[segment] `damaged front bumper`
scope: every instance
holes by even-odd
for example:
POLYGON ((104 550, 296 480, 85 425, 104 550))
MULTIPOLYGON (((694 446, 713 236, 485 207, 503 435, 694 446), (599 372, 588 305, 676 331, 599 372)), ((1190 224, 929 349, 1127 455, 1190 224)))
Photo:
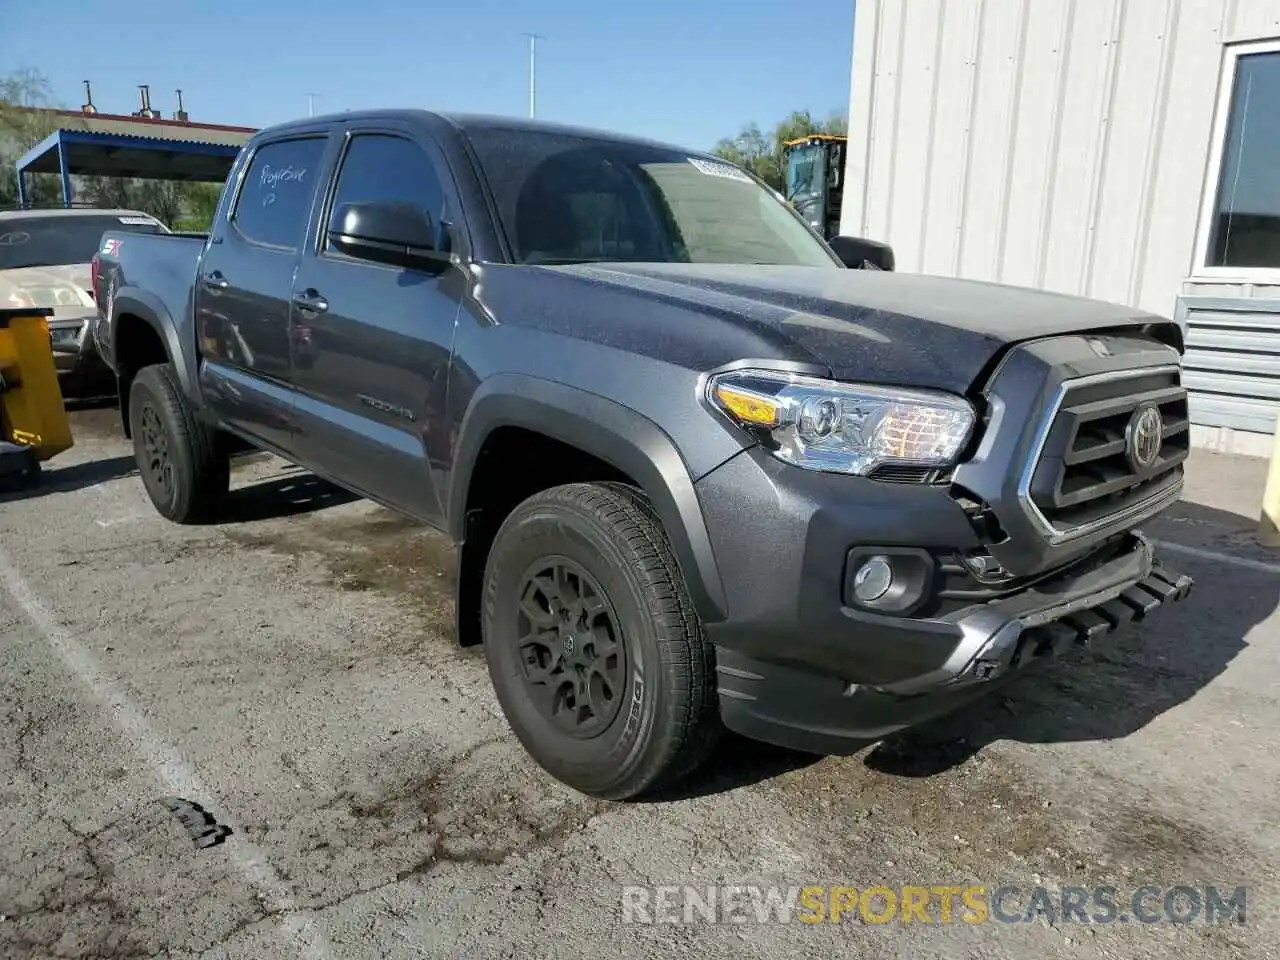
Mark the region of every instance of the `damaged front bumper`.
POLYGON ((1113 558, 1080 572, 1074 569, 1036 585, 1019 594, 964 611, 951 618, 960 636, 948 660, 935 671, 879 687, 885 692, 902 695, 918 694, 942 686, 988 682, 1039 657, 1058 654, 1078 643, 1087 644, 1125 623, 1142 619, 1165 603, 1184 599, 1194 586, 1191 577, 1174 573, 1155 560, 1153 544, 1140 534, 1132 533, 1129 547, 1113 558))
POLYGON ((726 726, 742 734, 791 748, 822 753, 842 753, 857 749, 866 742, 945 713, 987 693, 1030 664, 1092 642, 1127 623, 1144 619, 1165 604, 1184 599, 1194 586, 1191 578, 1174 572, 1156 560, 1153 544, 1139 533, 1129 533, 1121 544, 1096 558, 1084 560, 1016 594, 965 608, 940 619, 898 618, 895 629, 905 645, 911 636, 927 636, 939 653, 930 669, 889 682, 859 683, 803 663, 770 661, 718 644, 717 667, 721 709, 726 726))

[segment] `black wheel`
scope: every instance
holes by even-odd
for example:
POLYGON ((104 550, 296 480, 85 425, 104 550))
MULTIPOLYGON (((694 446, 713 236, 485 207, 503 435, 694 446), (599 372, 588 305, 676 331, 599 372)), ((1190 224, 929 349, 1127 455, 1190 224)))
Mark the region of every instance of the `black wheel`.
POLYGON ((165 364, 145 367, 137 374, 130 391, 129 416, 136 462, 148 496, 160 514, 177 523, 195 523, 213 516, 229 488, 229 458, 219 443, 216 432, 196 419, 180 392, 170 366, 165 364))
POLYGON ((499 702, 516 735, 534 759, 552 775, 583 793, 606 799, 629 799, 675 783, 702 763, 721 733, 714 679, 714 659, 663 530, 646 496, 622 484, 572 484, 544 491, 523 502, 504 521, 491 548, 485 574, 483 636, 489 670, 499 702))

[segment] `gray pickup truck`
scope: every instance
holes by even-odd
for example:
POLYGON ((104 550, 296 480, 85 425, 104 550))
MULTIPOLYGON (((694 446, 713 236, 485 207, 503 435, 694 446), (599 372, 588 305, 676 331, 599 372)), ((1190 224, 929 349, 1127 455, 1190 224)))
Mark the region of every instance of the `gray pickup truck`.
POLYGON ((847 237, 827 243, 756 178, 709 155, 611 134, 508 119, 384 110, 310 119, 259 131, 236 162, 207 238, 106 234, 99 254, 97 341, 118 379, 124 420, 150 500, 173 522, 209 521, 228 489, 228 458, 246 446, 271 451, 359 494, 444 531, 458 544, 457 629, 460 644, 483 643, 497 697, 520 742, 555 777, 592 796, 629 799, 672 783, 699 766, 723 729, 809 752, 843 753, 992 691, 1023 668, 1185 597, 1192 582, 1163 566, 1137 528, 1179 498, 1190 435, 1177 324, 1123 307, 1021 289, 894 272, 888 249, 847 237))

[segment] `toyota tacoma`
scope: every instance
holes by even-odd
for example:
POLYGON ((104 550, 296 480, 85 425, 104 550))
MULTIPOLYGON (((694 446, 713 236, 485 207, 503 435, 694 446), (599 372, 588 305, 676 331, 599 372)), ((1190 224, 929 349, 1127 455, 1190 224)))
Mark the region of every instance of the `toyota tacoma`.
POLYGON ((1192 581, 1162 565, 1138 527, 1180 498, 1189 434, 1178 325, 1135 309, 1044 292, 897 272, 888 247, 849 237, 826 242, 759 179, 713 156, 633 138, 530 121, 400 110, 310 118, 258 132, 235 163, 207 237, 106 233, 99 253, 97 342, 117 378, 124 421, 150 501, 175 523, 213 520, 228 489, 229 458, 247 447, 270 451, 354 492, 445 532, 457 545, 457 640, 482 645, 500 706, 523 746, 551 774, 588 795, 627 799, 667 786, 699 766, 723 729, 806 752, 844 753, 990 692, 1026 666, 1098 637, 1189 593, 1192 581))

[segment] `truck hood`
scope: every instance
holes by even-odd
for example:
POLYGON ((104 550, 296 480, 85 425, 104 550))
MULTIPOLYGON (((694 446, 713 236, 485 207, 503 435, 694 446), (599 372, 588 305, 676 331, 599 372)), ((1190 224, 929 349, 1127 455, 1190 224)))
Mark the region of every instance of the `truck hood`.
POLYGON ((86 264, 72 264, 0 270, 0 306, 33 306, 40 308, 69 309, 82 311, 94 309, 94 302, 89 292, 90 282, 90 266, 86 264))
POLYGON ((1120 305, 1011 286, 906 273, 797 267, 684 264, 621 264, 576 265, 550 268, 749 327, 775 341, 779 334, 793 349, 793 359, 806 359, 826 366, 837 380, 871 380, 882 384, 928 386, 960 393, 967 391, 995 355, 1011 343, 1050 336, 1168 324, 1169 320, 1120 305))

